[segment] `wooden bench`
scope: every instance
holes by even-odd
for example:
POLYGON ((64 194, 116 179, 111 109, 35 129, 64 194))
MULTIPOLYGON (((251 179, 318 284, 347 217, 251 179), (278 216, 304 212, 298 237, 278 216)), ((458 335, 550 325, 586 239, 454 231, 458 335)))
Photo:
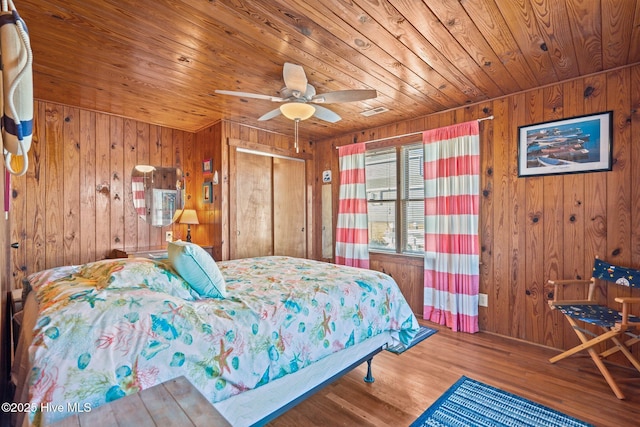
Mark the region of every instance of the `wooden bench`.
POLYGON ((88 426, 93 427, 123 425, 140 427, 149 426, 160 426, 164 427, 177 426, 226 427, 231 425, 199 391, 183 376, 182 376, 95 408, 85 408, 82 404, 78 405, 79 412, 54 424, 55 427, 88 426))

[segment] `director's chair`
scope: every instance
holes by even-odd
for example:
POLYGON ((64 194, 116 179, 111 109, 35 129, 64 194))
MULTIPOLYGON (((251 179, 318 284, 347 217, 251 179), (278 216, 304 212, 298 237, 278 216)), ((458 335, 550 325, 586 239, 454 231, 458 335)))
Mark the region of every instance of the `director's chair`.
POLYGON ((631 352, 630 348, 639 341, 640 317, 630 314, 631 304, 640 302, 640 297, 616 297, 615 302, 620 304, 618 309, 600 305, 594 299, 596 280, 603 280, 610 286, 618 286, 632 288, 640 288, 640 271, 634 269, 617 266, 596 258, 594 264, 591 280, 549 280, 549 284, 554 285, 554 299, 549 301, 550 308, 557 309, 563 313, 582 343, 550 359, 551 364, 584 350, 587 351, 611 388, 616 396, 624 400, 624 396, 614 379, 605 365, 603 360, 615 353, 620 352, 624 355, 640 373, 640 363, 631 352), (588 295, 586 300, 565 301, 558 298, 563 287, 576 284, 588 285, 588 295), (594 347, 611 339, 614 346, 598 354, 594 347), (595 326, 603 332, 597 334, 580 326, 577 321, 595 326), (626 341, 621 340, 625 334, 629 337, 626 341))

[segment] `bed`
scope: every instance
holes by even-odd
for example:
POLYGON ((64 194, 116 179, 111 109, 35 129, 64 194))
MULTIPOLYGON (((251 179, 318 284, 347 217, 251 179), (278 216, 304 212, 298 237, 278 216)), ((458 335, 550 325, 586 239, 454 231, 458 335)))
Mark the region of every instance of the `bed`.
MULTIPOLYGON (((19 344, 13 370, 19 384, 15 400, 39 409, 44 403, 67 408, 69 403, 95 407, 182 375, 186 377, 234 427, 264 424, 319 387, 372 357, 387 346, 399 342, 408 344, 419 329, 418 322, 393 279, 379 272, 290 257, 273 256, 219 262, 215 263, 225 283, 224 295, 214 298, 204 298, 167 262, 139 258, 100 261, 83 265, 53 268, 28 276, 28 285, 33 289, 25 303, 23 335, 19 344)), ((56 412, 33 411, 24 416, 23 425, 45 425, 70 415, 68 411, 56 412)))

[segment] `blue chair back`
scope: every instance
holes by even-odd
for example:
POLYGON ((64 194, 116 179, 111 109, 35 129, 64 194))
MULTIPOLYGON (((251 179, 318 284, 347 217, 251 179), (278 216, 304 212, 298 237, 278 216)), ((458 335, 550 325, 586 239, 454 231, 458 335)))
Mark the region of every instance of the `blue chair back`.
POLYGON ((640 270, 617 266, 599 259, 595 259, 593 270, 593 277, 599 279, 615 283, 619 285, 626 286, 632 288, 640 288, 640 270))

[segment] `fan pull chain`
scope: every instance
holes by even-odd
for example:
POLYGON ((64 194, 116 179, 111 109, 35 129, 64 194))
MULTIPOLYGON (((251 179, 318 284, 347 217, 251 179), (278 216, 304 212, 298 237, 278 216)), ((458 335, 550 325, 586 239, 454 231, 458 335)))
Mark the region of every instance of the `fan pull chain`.
POLYGON ((300 119, 295 119, 294 122, 294 147, 296 151, 296 153, 299 153, 298 136, 298 130, 300 119))

